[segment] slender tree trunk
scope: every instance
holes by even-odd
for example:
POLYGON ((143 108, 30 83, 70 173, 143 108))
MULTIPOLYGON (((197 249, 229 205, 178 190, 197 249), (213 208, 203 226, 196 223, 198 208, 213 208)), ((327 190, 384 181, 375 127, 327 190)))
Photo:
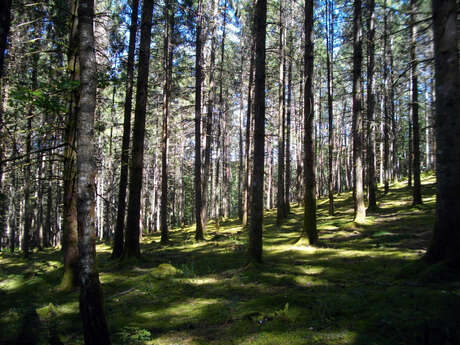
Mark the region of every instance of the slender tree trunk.
MULTIPOLYGON (((240 102, 239 130, 238 134, 239 144, 239 154, 238 177, 238 217, 242 222, 243 214, 243 201, 242 188, 243 180, 242 182, 243 176, 243 101, 240 102)), ((241 79, 240 94, 242 97, 243 93, 244 63, 244 58, 242 54, 241 59, 241 79)))
POLYGON ((168 122, 170 110, 170 100, 172 72, 172 53, 171 34, 173 27, 173 18, 171 4, 171 0, 166 0, 165 5, 165 23, 166 27, 164 41, 164 65, 165 79, 163 93, 163 112, 162 135, 161 149, 162 153, 161 159, 162 163, 161 174, 161 190, 160 215, 161 243, 165 244, 169 242, 169 237, 167 217, 168 199, 168 174, 167 170, 168 158, 168 122))
POLYGON ((418 89, 417 66, 416 45, 417 34, 416 19, 416 12, 417 8, 414 0, 411 0, 410 7, 411 5, 411 47, 410 51, 411 61, 411 73, 412 87, 411 91, 412 95, 411 109, 412 113, 413 131, 413 173, 414 177, 413 198, 413 205, 422 204, 422 202, 420 172, 420 146, 419 142, 420 134, 419 122, 418 89))
POLYGON ((393 87, 389 84, 388 78, 389 74, 389 66, 388 61, 389 51, 388 38, 390 34, 390 29, 388 23, 388 17, 387 4, 386 0, 385 0, 384 5, 384 30, 383 59, 384 66, 383 85, 384 104, 383 125, 383 174, 384 192, 385 194, 389 192, 390 159, 389 154, 389 89, 393 87))
MULTIPOLYGON (((290 55, 288 66, 288 86, 287 105, 286 128, 286 152, 285 156, 286 160, 285 179, 285 215, 287 216, 290 212, 290 197, 291 175, 291 161, 290 152, 291 114, 292 106, 291 108, 292 86, 292 57, 290 55)), ((288 42, 290 49, 290 54, 292 55, 292 37, 290 33, 288 42)))
POLYGON ((202 73, 202 4, 201 0, 199 0, 198 3, 197 26, 196 31, 196 47, 195 70, 195 163, 194 161, 195 178, 194 182, 195 188, 195 203, 196 225, 195 238, 198 242, 204 239, 203 230, 205 226, 204 221, 202 218, 202 202, 201 179, 201 95, 202 73))
POLYGON ((202 212, 201 216, 204 232, 207 222, 208 203, 209 205, 211 200, 208 190, 209 175, 211 160, 212 127, 214 110, 214 100, 216 92, 214 78, 216 52, 217 40, 216 33, 217 23, 216 25, 217 18, 218 0, 213 0, 213 15, 211 31, 211 49, 210 54, 209 77, 209 92, 207 106, 206 129, 206 137, 203 172, 202 191, 202 212))
POLYGON ((283 0, 280 0, 280 19, 279 60, 280 58, 279 67, 279 83, 278 94, 279 108, 278 139, 278 172, 277 195, 277 223, 280 224, 286 216, 285 211, 286 207, 285 206, 285 98, 284 59, 285 61, 284 52, 284 27, 283 18, 284 14, 283 9, 283 0))
POLYGON ((93 27, 94 5, 92 0, 80 0, 78 13, 79 21, 79 46, 81 67, 80 72, 80 105, 77 117, 77 166, 78 230, 80 261, 80 313, 83 323, 85 345, 98 345, 111 344, 108 328, 104 312, 103 301, 103 295, 96 264, 95 233, 95 178, 97 171, 95 162, 94 127, 94 116, 96 101, 97 78, 93 27))
POLYGON ((143 169, 145 125, 147 97, 148 79, 149 72, 150 50, 153 4, 153 0, 144 0, 142 5, 141 24, 141 33, 139 51, 139 61, 137 85, 135 113, 133 132, 132 152, 131 163, 129 173, 129 183, 128 214, 126 224, 126 233, 125 245, 123 249, 123 258, 136 257, 140 257, 140 247, 139 238, 141 229, 139 228, 140 218, 141 196, 143 173, 143 169))
POLYGON ((327 50, 327 74, 328 106, 328 168, 329 172, 328 179, 329 214, 330 215, 334 215, 334 207, 333 186, 334 176, 333 165, 334 143, 333 114, 333 62, 334 30, 334 24, 333 17, 334 19, 333 8, 328 8, 334 5, 327 0, 326 7, 328 10, 326 14, 327 18, 327 32, 326 36, 327 50))
POLYGON ((316 219, 316 205, 315 182, 315 155, 313 138, 314 128, 314 109, 313 86, 314 41, 314 32, 313 28, 314 24, 313 12, 314 4, 314 0, 306 0, 305 5, 305 41, 304 64, 304 78, 305 82, 304 93, 304 126, 305 130, 304 139, 304 186, 305 190, 304 199, 304 213, 303 236, 307 238, 308 242, 312 245, 316 244, 318 237, 316 219))
POLYGON ((352 121, 353 145, 353 170, 354 188, 355 222, 363 222, 366 216, 366 211, 364 203, 363 178, 363 164, 362 160, 363 144, 362 116, 361 97, 361 75, 362 53, 362 17, 361 0, 354 0, 354 7, 353 34, 353 113, 352 121))
POLYGON ((377 210, 376 197, 376 192, 377 188, 376 184, 375 167, 375 152, 374 148, 375 140, 375 135, 374 112, 375 106, 374 83, 374 72, 375 50, 375 11, 374 13, 375 5, 375 0, 368 0, 367 17, 367 25, 368 29, 367 46, 368 57, 367 72, 367 153, 368 175, 368 189, 369 201, 368 208, 371 212, 377 210))
POLYGON ((437 194, 435 222, 433 236, 426 257, 429 262, 452 261, 458 266, 460 259, 460 232, 459 228, 460 220, 460 120, 460 87, 458 41, 457 16, 458 6, 455 0, 432 0, 433 18, 436 96, 435 120, 436 124, 436 162, 437 194))
MULTIPOLYGON (((66 145, 64 152, 63 190, 62 245, 64 260, 64 273, 59 286, 59 290, 72 290, 78 283, 78 262, 79 258, 78 247, 77 203, 76 192, 76 130, 77 112, 79 111, 80 91, 78 87, 71 92, 64 136, 64 141, 66 145)), ((78 0, 72 1, 72 11, 68 57, 68 62, 70 78, 73 82, 80 82, 80 74, 78 24, 78 0)))
POLYGON ((262 241, 263 219, 263 199, 264 183, 263 179, 264 171, 264 150, 265 128, 265 57, 266 35, 267 0, 257 0, 255 9, 254 24, 255 52, 255 87, 254 104, 255 108, 254 115, 254 163, 252 175, 250 224, 248 254, 250 263, 262 263, 262 241))
POLYGON ((123 131, 120 168, 120 175, 118 197, 118 204, 116 224, 114 236, 114 245, 112 254, 112 258, 117 258, 121 257, 123 251, 124 233, 124 224, 126 212, 126 192, 128 180, 129 148, 131 125, 131 121, 132 99, 134 79, 134 59, 136 38, 138 15, 139 0, 133 0, 131 7, 132 12, 129 39, 127 66, 126 92, 125 97, 123 131))

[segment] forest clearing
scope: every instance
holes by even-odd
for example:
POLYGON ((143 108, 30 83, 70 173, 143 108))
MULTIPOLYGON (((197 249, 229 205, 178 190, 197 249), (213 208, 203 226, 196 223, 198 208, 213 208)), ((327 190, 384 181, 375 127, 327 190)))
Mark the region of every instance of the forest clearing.
MULTIPOLYGON (((211 222, 205 242, 194 242, 193 227, 171 229, 171 245, 161 246, 159 233, 143 237, 141 248, 143 256, 124 265, 110 259, 111 246, 103 243, 97 245, 97 256, 111 336, 114 344, 274 344, 392 344, 457 344, 460 339, 460 284, 457 271, 444 265, 428 266, 420 261, 430 237, 434 212, 434 176, 427 175, 422 178, 423 206, 412 207, 410 193, 405 180, 391 186, 390 192, 381 199, 378 212, 371 216, 366 224, 357 226, 352 223, 353 212, 350 206, 350 192, 336 196, 337 211, 334 217, 327 215, 327 199, 319 200, 318 223, 320 244, 317 249, 296 244, 302 225, 302 208, 293 205, 291 214, 282 226, 276 226, 276 210, 267 211, 264 226, 264 265, 245 267, 247 237, 238 220, 225 220, 217 231, 211 222)), ((34 344, 79 344, 83 342, 77 292, 69 294, 57 291, 62 271, 62 255, 53 248, 31 254, 31 261, 23 260, 19 254, 3 255, 0 261, 0 329, 0 344, 24 344, 16 341, 21 333, 36 337, 34 344), (24 326, 24 318, 31 308, 37 313, 37 321, 24 326), (50 342, 51 337, 56 337, 60 342, 50 342)))

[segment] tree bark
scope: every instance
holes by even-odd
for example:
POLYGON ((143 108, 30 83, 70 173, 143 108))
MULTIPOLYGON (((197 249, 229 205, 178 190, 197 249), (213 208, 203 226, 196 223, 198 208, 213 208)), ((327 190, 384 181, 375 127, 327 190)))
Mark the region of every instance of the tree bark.
POLYGON ((124 108, 124 113, 123 132, 121 153, 119 189, 118 194, 118 205, 115 232, 114 233, 114 245, 112 253, 112 258, 117 258, 121 257, 123 251, 124 235, 124 224, 126 213, 126 192, 128 180, 129 153, 131 125, 131 121, 132 99, 134 79, 134 58, 135 50, 138 15, 139 0, 133 0, 131 7, 131 21, 129 37, 129 42, 127 64, 127 71, 126 90, 124 108))
MULTIPOLYGON (((285 157, 286 161, 285 178, 285 203, 284 201, 285 209, 285 216, 289 215, 290 211, 290 197, 291 175, 291 168, 290 145, 291 119, 291 114, 292 106, 291 108, 292 86, 292 57, 290 55, 288 66, 288 91, 287 100, 286 133, 286 152, 285 157)), ((289 42, 290 52, 292 56, 292 37, 292 36, 289 36, 289 42)))
POLYGON ((96 194, 95 185, 95 178, 97 171, 95 162, 94 127, 94 116, 96 101, 97 78, 93 27, 94 5, 92 0, 80 0, 78 13, 79 23, 80 78, 80 105, 77 116, 77 168, 78 230, 80 261, 80 313, 83 323, 85 345, 97 345, 111 344, 108 328, 104 312, 102 290, 96 265, 95 232, 95 215, 94 211, 96 194))
POLYGON ((202 1, 200 0, 198 2, 197 24, 196 33, 196 47, 195 70, 195 152, 194 171, 195 201, 195 207, 196 225, 195 238, 198 242, 204 239, 203 230, 205 226, 204 221, 202 218, 202 207, 201 174, 201 95, 202 73, 202 5, 202 1))
POLYGON ((145 126, 147 95, 149 68, 152 19, 153 5, 153 0, 144 0, 142 7, 141 22, 141 33, 139 51, 139 61, 137 85, 135 113, 133 132, 132 152, 131 163, 129 173, 129 183, 128 214, 126 224, 126 234, 125 245, 123 249, 123 258, 136 257, 140 257, 140 246, 139 242, 140 230, 139 224, 140 220, 141 194, 142 187, 145 126))
POLYGON ((429 262, 454 261, 457 265, 460 261, 460 233, 458 225, 460 224, 460 167, 460 96, 458 39, 458 31, 456 22, 458 5, 455 0, 432 0, 433 17, 436 99, 435 121, 436 125, 436 158, 437 196, 435 222, 433 236, 426 257, 429 262))
POLYGON ((250 225, 249 234, 248 259, 249 263, 262 263, 262 241, 263 219, 263 201, 264 183, 263 179, 264 171, 264 150, 265 128, 265 59, 267 0, 257 0, 255 9, 254 24, 255 52, 255 71, 254 120, 254 156, 253 160, 254 164, 252 175, 250 225))
POLYGON ((309 244, 313 245, 317 243, 318 238, 316 218, 315 163, 315 156, 313 136, 314 132, 314 109, 313 86, 314 41, 314 32, 313 28, 314 24, 313 10, 314 4, 313 0, 306 0, 305 5, 305 26, 304 24, 305 36, 304 69, 304 78, 305 82, 304 93, 304 126, 305 130, 304 137, 304 212, 303 236, 307 239, 309 244))
POLYGON ((420 134, 419 122, 418 89, 417 66, 416 45, 417 34, 416 19, 416 7, 415 0, 411 0, 410 7, 411 5, 411 14, 410 18, 411 22, 411 47, 410 51, 411 61, 411 71, 412 89, 411 87, 412 99, 411 105, 413 128, 413 175, 414 179, 413 194, 413 205, 422 204, 420 173, 420 146, 419 142, 420 134))
POLYGON ((375 0, 368 0, 367 17, 367 25, 368 29, 367 46, 368 57, 367 72, 367 147, 368 181, 368 210, 373 211, 377 210, 376 197, 376 192, 377 188, 376 184, 375 167, 375 152, 374 148, 375 138, 375 131, 374 114, 375 106, 374 83, 374 72, 375 50, 375 11, 374 13, 375 5, 375 0))
POLYGON ((354 197, 355 215, 354 220, 357 222, 363 222, 366 216, 366 212, 364 202, 363 179, 363 164, 362 160, 363 142, 361 92, 361 75, 362 53, 362 17, 361 0, 354 0, 354 7, 353 34, 353 87, 352 91, 353 95, 353 115, 352 119, 353 147, 353 167, 354 189, 354 197))
POLYGON ((329 215, 334 215, 334 205, 333 186, 334 176, 333 165, 334 143, 333 113, 333 57, 334 35, 334 23, 333 19, 334 17, 333 8, 329 8, 334 5, 327 0, 326 5, 327 10, 326 13, 327 20, 326 21, 327 25, 326 29, 327 31, 326 35, 327 51, 327 75, 328 107, 328 168, 329 172, 328 179, 329 215))

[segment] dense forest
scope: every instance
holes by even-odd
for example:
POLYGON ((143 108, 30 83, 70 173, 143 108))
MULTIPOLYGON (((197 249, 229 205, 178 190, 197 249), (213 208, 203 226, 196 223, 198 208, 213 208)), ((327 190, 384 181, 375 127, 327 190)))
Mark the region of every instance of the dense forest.
MULTIPOLYGON (((0 5, 0 344, 460 344, 460 93, 458 28, 460 22, 457 0, 53 0, 53 1, 2 0, 0 5), (356 302, 337 299, 364 286, 359 284, 365 271, 375 272, 365 280, 383 281, 381 289, 401 289, 390 293, 393 296, 417 295, 417 302, 440 311, 432 317, 417 312, 416 303, 403 302, 391 309, 382 295, 362 297, 369 306, 355 311, 363 314, 375 307, 390 314, 369 318, 369 324, 344 325, 356 302), (134 317, 112 322, 111 314, 135 313, 112 302, 121 298, 135 298, 130 303, 139 307, 146 302, 132 291, 147 291, 151 311, 182 299, 190 310, 175 311, 192 315, 184 325, 166 326, 167 311, 152 318, 156 323, 141 328, 134 317), (306 306, 299 301, 313 291, 300 291, 297 283, 286 283, 285 275, 298 282, 300 276, 314 278, 326 270, 327 289, 358 285, 341 293, 335 290, 322 298, 318 305, 306 306), (275 295, 283 287, 283 302, 264 300, 253 308, 237 300, 245 291, 253 297, 275 295), (226 318, 207 304, 207 314, 201 302, 205 293, 228 301, 213 308, 228 310, 226 318), (77 309, 65 312, 51 303, 63 305, 79 298, 77 309), (397 314, 407 311, 413 326, 397 324, 397 314), (231 279, 218 290, 207 281, 231 279), (317 323, 292 315, 314 313, 317 323), (267 326, 275 337, 257 338, 267 326), (307 265, 324 264, 321 273, 307 265), (244 287, 236 289, 234 279, 244 281, 244 287), (354 267, 347 279, 345 262, 354 267), (164 333, 182 332, 161 341, 164 333), (395 338, 382 336, 379 332, 395 333, 395 338), (50 290, 39 298, 36 289, 50 290), (299 336, 300 328, 312 334, 299 336), (323 256, 337 251, 329 260, 323 256), (278 310, 267 311, 272 303, 278 310)), ((302 289, 316 287, 315 281, 302 285, 302 289)))

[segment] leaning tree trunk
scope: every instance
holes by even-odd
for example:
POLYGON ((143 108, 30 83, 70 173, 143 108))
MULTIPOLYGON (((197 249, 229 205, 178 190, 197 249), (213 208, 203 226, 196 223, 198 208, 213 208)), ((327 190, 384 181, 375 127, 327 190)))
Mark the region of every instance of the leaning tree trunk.
POLYGON ((127 65, 127 71, 126 90, 124 108, 124 114, 123 131, 120 168, 120 175, 118 197, 118 204, 116 224, 114 235, 114 245, 112 254, 112 258, 117 258, 121 257, 123 251, 124 233, 124 225, 126 206, 126 192, 128 180, 129 148, 131 125, 131 114, 134 73, 134 59, 136 38, 138 15, 138 10, 139 0, 133 0, 131 7, 132 10, 131 19, 127 65))
POLYGON ((255 70, 254 121, 254 156, 253 160, 254 164, 252 176, 250 224, 249 233, 248 259, 250 263, 262 263, 262 239, 263 221, 264 163, 265 115, 265 57, 266 35, 267 0, 257 0, 254 19, 255 59, 255 70))
POLYGON ((363 143, 361 97, 361 75, 362 53, 362 37, 361 0, 354 0, 353 42, 353 106, 352 128, 353 138, 353 167, 354 189, 354 195, 355 221, 360 222, 364 221, 366 214, 364 202, 363 179, 363 164, 362 159, 363 143))
POLYGON ((195 200, 195 207, 196 225, 195 238, 198 242, 204 239, 203 230, 205 228, 204 219, 202 213, 202 193, 201 186, 202 188, 201 173, 201 95, 202 73, 202 1, 200 0, 198 2, 197 27, 196 30, 196 47, 195 70, 195 151, 194 172, 195 200))
POLYGON ((416 20, 416 9, 415 0, 411 0, 411 47, 410 51, 411 61, 411 77, 412 83, 411 94, 412 100, 411 105, 413 129, 413 176, 414 180, 413 193, 413 205, 422 204, 420 173, 420 147, 419 143, 420 133, 419 125, 418 88, 417 67, 416 46, 417 33, 416 20))
POLYGON ((305 82, 304 93, 304 186, 305 190, 304 195, 304 212, 303 237, 306 238, 309 244, 314 245, 318 239, 316 216, 315 165, 315 156, 313 136, 314 134, 314 109, 313 86, 314 41, 313 37, 314 33, 313 29, 314 25, 313 10, 314 4, 313 0, 307 0, 305 4, 305 41, 304 64, 304 78, 305 82))
POLYGON ((133 133, 132 154, 129 175, 129 183, 128 214, 126 224, 126 238, 122 256, 125 258, 134 257, 140 257, 140 246, 139 242, 140 230, 139 224, 140 220, 141 194, 142 187, 143 165, 144 147, 145 125, 149 68, 151 35, 153 4, 153 0, 144 0, 142 8, 141 21, 141 32, 139 52, 139 61, 136 100, 135 115, 133 133))
POLYGON ((96 193, 95 178, 97 171, 95 159, 94 130, 94 116, 96 101, 97 78, 93 28, 94 4, 92 0, 80 0, 78 13, 79 25, 80 79, 80 105, 77 115, 77 190, 78 230, 80 261, 80 313, 83 323, 85 345, 102 345, 111 343, 103 305, 103 295, 99 280, 99 276, 96 265, 95 232, 95 201, 96 193))
POLYGON ((432 0, 433 17, 434 45, 436 92, 436 108, 435 112, 436 134, 436 158, 437 198, 435 222, 433 236, 426 257, 429 262, 437 262, 445 260, 460 262, 460 231, 458 226, 460 222, 460 120, 460 91, 458 53, 458 30, 456 25, 457 11, 457 5, 455 0, 432 0))

